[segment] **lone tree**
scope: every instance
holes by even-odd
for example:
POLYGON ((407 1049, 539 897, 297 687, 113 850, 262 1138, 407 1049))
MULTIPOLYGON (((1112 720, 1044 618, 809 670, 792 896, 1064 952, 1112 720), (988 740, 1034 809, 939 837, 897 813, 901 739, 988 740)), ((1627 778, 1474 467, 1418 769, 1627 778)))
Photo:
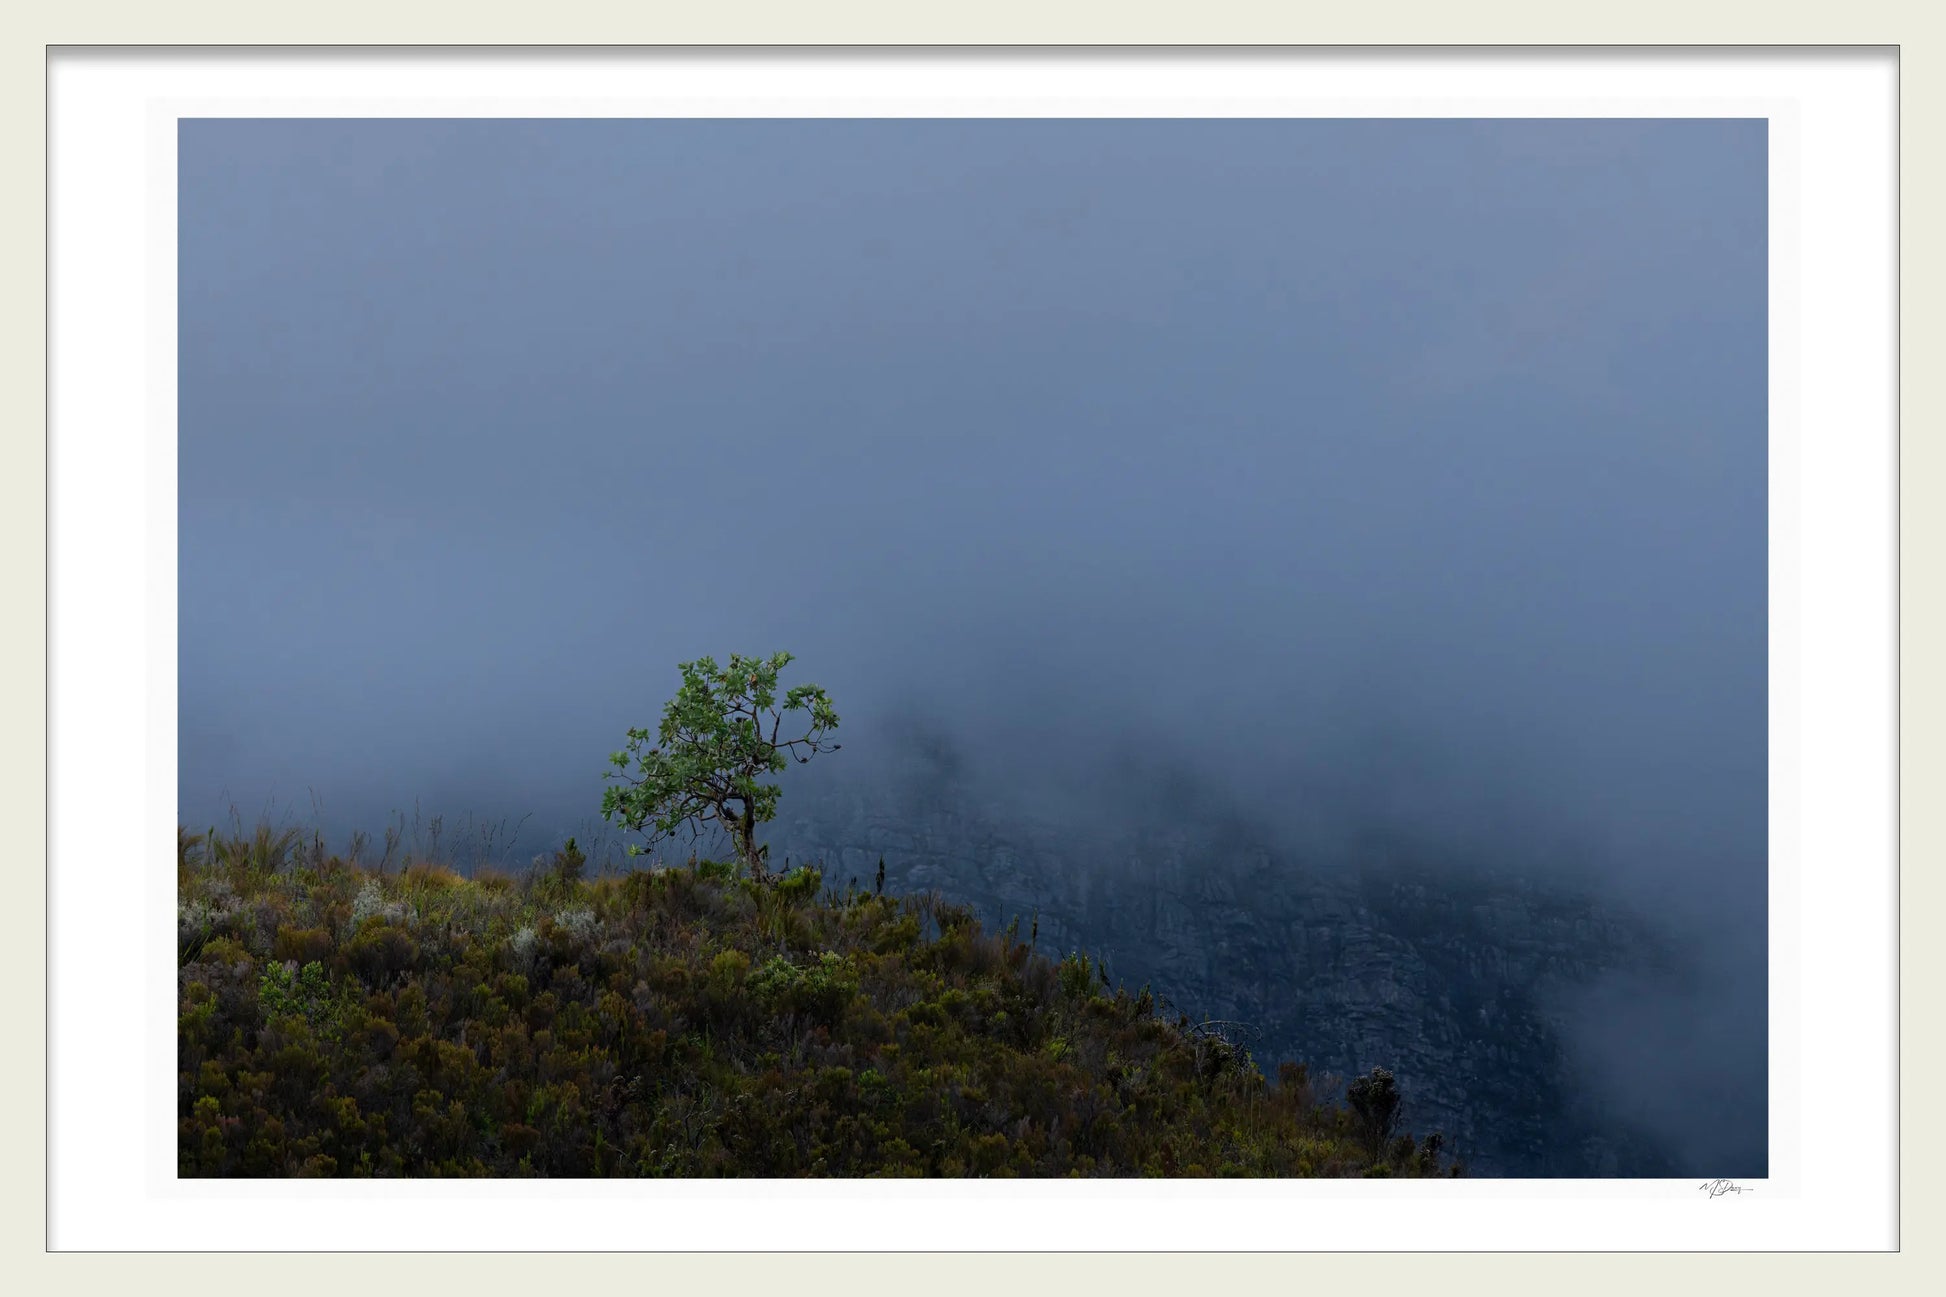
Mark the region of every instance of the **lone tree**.
MULTIPOLYGON (((794 685, 778 700, 777 676, 793 655, 780 652, 766 659, 732 655, 726 667, 707 657, 681 664, 682 687, 665 708, 658 732, 630 728, 627 749, 611 754, 607 778, 618 782, 604 791, 603 818, 649 836, 649 846, 688 828, 693 838, 713 823, 730 834, 740 860, 759 878, 767 871, 755 839, 757 826, 774 818, 781 788, 759 780, 818 753, 839 749, 827 736, 839 723, 826 691, 814 685, 794 685), (785 737, 785 720, 789 713, 803 713, 804 732, 785 737)), ((644 847, 629 845, 629 855, 640 854, 644 847)))

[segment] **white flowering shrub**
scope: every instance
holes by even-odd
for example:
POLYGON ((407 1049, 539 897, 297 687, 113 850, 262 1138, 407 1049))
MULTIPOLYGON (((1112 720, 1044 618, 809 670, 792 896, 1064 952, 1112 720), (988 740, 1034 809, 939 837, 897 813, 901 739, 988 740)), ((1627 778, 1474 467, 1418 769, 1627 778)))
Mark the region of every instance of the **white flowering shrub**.
POLYGON ((586 940, 592 935, 596 922, 596 917, 592 908, 582 907, 572 907, 555 912, 554 923, 578 941, 586 940))
POLYGON ((179 958, 186 958, 202 946, 213 934, 219 915, 215 908, 202 900, 179 902, 178 916, 179 958))
POLYGON ((351 915, 354 926, 360 925, 368 919, 376 917, 395 923, 405 922, 407 909, 403 902, 386 902, 382 889, 376 880, 368 880, 361 888, 354 900, 351 915))
POLYGON ((364 883, 353 902, 351 916, 353 924, 361 924, 367 919, 381 912, 385 904, 382 891, 376 880, 369 880, 364 883))

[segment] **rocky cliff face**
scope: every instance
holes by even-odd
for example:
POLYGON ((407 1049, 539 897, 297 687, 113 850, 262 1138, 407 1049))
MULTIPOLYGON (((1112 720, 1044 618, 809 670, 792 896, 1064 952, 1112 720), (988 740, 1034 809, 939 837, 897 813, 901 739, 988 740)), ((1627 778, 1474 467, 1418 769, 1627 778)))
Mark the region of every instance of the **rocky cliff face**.
POLYGON ((1527 1176, 1675 1175, 1667 1152, 1593 1101, 1565 1044, 1564 1016, 1574 995, 1615 974, 1650 975, 1667 967, 1667 951, 1642 921, 1606 909, 1593 898, 1514 876, 1440 871, 1397 862, 1340 872, 1312 869, 1250 842, 1246 833, 1133 828, 1086 834, 977 805, 938 786, 901 795, 839 794, 803 805, 771 837, 772 857, 823 863, 831 883, 870 887, 882 856, 889 890, 934 890, 975 906, 990 923, 1018 918, 1047 954, 1082 948, 1103 956, 1114 979, 1132 986, 1148 983, 1173 1009, 1246 1045, 1268 1073, 1283 1060, 1306 1062, 1314 1078, 1388 1067, 1400 1077, 1406 1125, 1419 1132, 1439 1129, 1472 1174, 1527 1176))

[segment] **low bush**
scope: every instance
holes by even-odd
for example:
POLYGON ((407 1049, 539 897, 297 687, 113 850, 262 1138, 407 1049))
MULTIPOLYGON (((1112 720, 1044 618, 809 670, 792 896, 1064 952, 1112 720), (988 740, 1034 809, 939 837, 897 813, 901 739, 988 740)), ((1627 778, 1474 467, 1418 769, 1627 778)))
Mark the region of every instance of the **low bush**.
POLYGON ((297 862, 300 845, 261 835, 228 844, 185 833, 179 841, 178 1163, 183 1176, 1059 1176, 1076 1175, 1425 1176, 1457 1173, 1437 1139, 1403 1135, 1390 1076, 1363 1077, 1352 1107, 1319 1099, 1305 1070, 1291 1065, 1268 1083, 1240 1047, 1157 1016, 1155 996, 1114 987, 1100 961, 1082 953, 1055 962, 936 896, 903 898, 825 889, 818 869, 798 869, 765 886, 711 864, 588 880, 567 848, 544 870, 466 878, 418 863, 391 879, 339 861, 297 862))

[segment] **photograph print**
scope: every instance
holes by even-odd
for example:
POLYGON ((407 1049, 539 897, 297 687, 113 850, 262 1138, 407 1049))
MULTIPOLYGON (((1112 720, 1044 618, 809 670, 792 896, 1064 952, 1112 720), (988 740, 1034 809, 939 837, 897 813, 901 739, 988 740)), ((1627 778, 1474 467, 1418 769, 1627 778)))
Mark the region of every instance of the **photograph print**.
POLYGON ((434 119, 182 119, 177 134, 178 537, 177 1168, 179 1177, 1371 1177, 1752 1180, 1768 1175, 1767 123, 1760 119, 434 119))

